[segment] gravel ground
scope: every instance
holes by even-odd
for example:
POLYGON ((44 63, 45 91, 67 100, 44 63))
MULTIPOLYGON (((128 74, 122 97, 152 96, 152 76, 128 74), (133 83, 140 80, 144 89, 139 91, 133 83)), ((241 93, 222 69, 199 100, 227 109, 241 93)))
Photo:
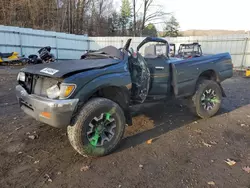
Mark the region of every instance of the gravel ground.
POLYGON ((0 187, 63 187, 101 187, 123 187, 127 188, 140 187, 144 188, 151 187, 185 188, 190 187, 200 188, 205 187, 244 188, 250 188, 250 175, 244 167, 250 166, 250 105, 250 97, 249 93, 250 79, 236 76, 222 83, 228 97, 223 100, 222 107, 218 115, 208 120, 202 120, 192 115, 187 108, 177 101, 158 104, 150 104, 138 106, 133 109, 135 115, 133 119, 134 125, 127 128, 125 136, 118 150, 108 156, 96 159, 85 158, 77 154, 70 145, 66 134, 66 130, 56 129, 35 121, 21 112, 16 101, 14 89, 16 82, 16 74, 17 70, 0 68, 0 167, 0 187), (237 163, 231 166, 226 163, 226 158, 237 163))

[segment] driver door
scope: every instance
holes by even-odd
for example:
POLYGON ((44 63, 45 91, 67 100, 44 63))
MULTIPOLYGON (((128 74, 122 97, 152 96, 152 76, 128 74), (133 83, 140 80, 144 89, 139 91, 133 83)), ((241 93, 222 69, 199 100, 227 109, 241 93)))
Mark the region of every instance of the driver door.
POLYGON ((170 70, 168 62, 168 58, 169 48, 167 41, 163 39, 159 38, 154 38, 148 37, 138 46, 137 51, 139 51, 143 45, 150 42, 151 43, 153 42, 154 44, 148 44, 140 51, 144 51, 144 58, 150 71, 150 86, 148 95, 154 96, 157 95, 165 96, 169 93, 170 81, 170 70))

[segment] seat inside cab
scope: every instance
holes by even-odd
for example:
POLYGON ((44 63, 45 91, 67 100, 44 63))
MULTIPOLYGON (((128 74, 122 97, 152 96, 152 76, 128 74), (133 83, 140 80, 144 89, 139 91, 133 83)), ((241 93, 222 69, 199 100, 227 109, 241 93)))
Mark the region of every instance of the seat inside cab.
POLYGON ((147 46, 146 46, 144 50, 144 58, 149 59, 153 59, 158 57, 163 56, 167 57, 167 49, 166 44, 152 44, 147 46))

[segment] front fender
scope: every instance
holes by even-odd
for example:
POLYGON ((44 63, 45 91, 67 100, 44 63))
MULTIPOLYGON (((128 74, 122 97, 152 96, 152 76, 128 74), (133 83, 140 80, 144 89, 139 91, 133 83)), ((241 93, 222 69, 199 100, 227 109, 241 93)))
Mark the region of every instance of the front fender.
POLYGON ((129 90, 131 86, 131 80, 129 72, 126 72, 122 73, 116 73, 104 75, 97 77, 94 79, 90 81, 78 90, 79 91, 75 94, 74 98, 79 98, 80 101, 84 103, 86 101, 95 93, 102 88, 112 86, 119 87, 129 90))
POLYGON ((119 104, 122 109, 123 109, 127 124, 132 126, 132 117, 129 110, 130 96, 130 91, 132 84, 131 85, 131 80, 129 72, 124 72, 126 73, 117 73, 100 76, 92 80, 82 87, 76 94, 74 98, 78 98, 79 100, 79 105, 81 106, 85 103, 98 91, 105 88, 113 86, 114 88, 114 96, 112 95, 108 98, 119 104), (119 93, 117 96, 117 92, 119 93))

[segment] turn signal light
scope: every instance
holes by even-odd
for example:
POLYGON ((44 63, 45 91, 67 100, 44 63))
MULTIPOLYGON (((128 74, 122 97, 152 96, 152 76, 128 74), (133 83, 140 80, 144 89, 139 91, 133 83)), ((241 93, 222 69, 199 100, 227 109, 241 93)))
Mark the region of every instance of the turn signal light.
POLYGON ((70 95, 74 89, 75 88, 74 85, 69 85, 71 86, 67 86, 65 91, 64 96, 66 97, 70 95))
POLYGON ((76 85, 72 84, 61 84, 61 89, 59 90, 61 90, 60 94, 60 98, 63 98, 61 99, 69 97, 74 91, 76 87, 76 85))
POLYGON ((42 112, 39 114, 43 117, 50 119, 51 117, 51 113, 47 112, 42 112))

